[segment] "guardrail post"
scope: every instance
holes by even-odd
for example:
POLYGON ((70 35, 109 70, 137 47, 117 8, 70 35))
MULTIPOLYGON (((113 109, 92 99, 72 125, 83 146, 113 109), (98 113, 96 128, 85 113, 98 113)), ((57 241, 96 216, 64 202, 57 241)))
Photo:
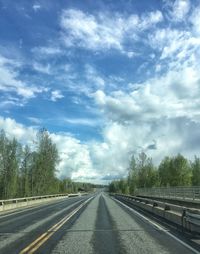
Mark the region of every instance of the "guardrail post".
POLYGON ((192 192, 193 196, 193 200, 195 200, 195 192, 193 188, 192 190, 193 194, 192 192))
POLYGON ((183 209, 182 214, 181 221, 182 233, 184 230, 184 222, 186 215, 186 209, 183 209))

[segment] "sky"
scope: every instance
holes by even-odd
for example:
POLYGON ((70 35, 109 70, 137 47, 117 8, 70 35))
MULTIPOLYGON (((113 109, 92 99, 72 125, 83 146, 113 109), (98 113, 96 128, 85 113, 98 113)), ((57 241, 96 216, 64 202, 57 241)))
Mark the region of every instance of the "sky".
POLYGON ((28 144, 33 147, 36 131, 44 127, 48 130, 53 141, 57 146, 61 159, 58 168, 58 178, 69 177, 76 181, 103 183, 126 176, 129 162, 132 155, 136 156, 143 151, 157 164, 166 156, 172 156, 180 153, 190 159, 200 155, 200 18, 200 2, 196 0, 126 0, 78 0, 40 0, 36 1, 28 0, 0 0, 0 129, 4 129, 9 138, 15 137, 24 144, 28 144))

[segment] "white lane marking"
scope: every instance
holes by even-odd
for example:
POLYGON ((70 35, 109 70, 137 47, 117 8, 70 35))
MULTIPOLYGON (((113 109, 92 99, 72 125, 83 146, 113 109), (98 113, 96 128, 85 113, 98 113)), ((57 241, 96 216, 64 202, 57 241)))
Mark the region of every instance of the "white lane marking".
POLYGON ((122 204, 127 208, 133 212, 137 215, 141 217, 144 220, 151 223, 151 224, 159 230, 164 231, 170 231, 166 229, 160 226, 160 225, 146 217, 133 209, 120 201, 116 199, 112 199, 120 203, 121 204, 122 204))
POLYGON ((199 254, 200 252, 195 249, 186 243, 184 242, 180 239, 172 234, 167 230, 165 229, 161 226, 149 219, 145 216, 139 213, 132 208, 128 206, 122 202, 114 198, 111 198, 115 201, 119 203, 131 211, 139 217, 144 219, 144 220, 150 224, 151 224, 157 228, 162 231, 169 236, 180 243, 181 244, 192 251, 197 254, 199 254))

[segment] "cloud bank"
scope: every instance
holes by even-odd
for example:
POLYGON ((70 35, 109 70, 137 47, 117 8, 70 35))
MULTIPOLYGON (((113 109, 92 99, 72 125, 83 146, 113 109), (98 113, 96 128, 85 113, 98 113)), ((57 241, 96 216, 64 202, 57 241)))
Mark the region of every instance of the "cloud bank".
MULTIPOLYGON (((178 0, 174 1, 162 1, 162 8, 155 8, 151 11, 133 12, 126 12, 103 10, 92 10, 88 13, 82 9, 70 7, 59 12, 56 25, 59 29, 56 39, 51 37, 46 44, 33 45, 30 50, 33 57, 29 63, 0 55, 0 75, 1 109, 18 106, 22 107, 41 96, 43 105, 54 105, 55 114, 54 123, 58 118, 62 120, 63 126, 70 126, 71 132, 55 130, 49 133, 56 144, 60 153, 61 161, 58 167, 58 173, 59 177, 71 176, 74 180, 106 182, 126 175, 130 157, 144 151, 158 164, 164 156, 180 153, 191 159, 195 154, 199 156, 200 130, 200 23, 199 15, 200 6, 188 0, 178 0), (86 132, 93 131, 96 135, 91 135, 89 139, 85 141, 82 136, 73 135, 81 129, 86 132), (22 75, 24 68, 30 68, 27 76, 22 75), (97 139, 97 133, 101 137, 97 139)), ((28 127, 16 120, 14 116, 0 117, 0 128, 4 128, 9 136, 15 136, 22 142, 31 143, 35 136, 36 131, 34 125, 48 124, 48 119, 37 116, 31 112, 27 119, 32 126, 28 127)), ((39 5, 31 6, 38 15, 44 9, 39 5)))

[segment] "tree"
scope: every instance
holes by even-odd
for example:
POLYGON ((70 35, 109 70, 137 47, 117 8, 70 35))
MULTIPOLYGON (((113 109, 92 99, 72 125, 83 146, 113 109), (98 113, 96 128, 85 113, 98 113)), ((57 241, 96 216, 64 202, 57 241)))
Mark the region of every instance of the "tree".
POLYGON ((36 195, 41 194, 49 194, 54 192, 56 179, 55 172, 56 174, 56 166, 59 161, 59 158, 57 149, 55 144, 53 144, 48 132, 44 129, 42 129, 38 134, 37 139, 38 137, 38 147, 34 157, 33 176, 33 184, 34 192, 36 195))
POLYGON ((18 189, 19 187, 18 194, 19 196, 23 196, 24 197, 29 196, 32 194, 31 191, 31 178, 32 174, 31 174, 33 159, 33 154, 30 149, 28 145, 26 145, 22 150, 21 157, 21 161, 19 171, 19 180, 18 189))
POLYGON ((5 197, 5 191, 6 193, 5 187, 7 183, 6 174, 6 160, 7 150, 8 140, 6 136, 4 131, 2 130, 1 129, 0 136, 0 195, 1 195, 0 197, 3 198, 5 197))
POLYGON ((73 193, 79 190, 84 191, 90 191, 93 189, 94 185, 87 183, 76 183, 69 179, 60 180, 56 176, 56 168, 59 161, 58 152, 56 146, 52 141, 48 132, 43 129, 37 134, 37 146, 35 151, 32 151, 28 145, 25 146, 21 144, 15 139, 8 139, 4 131, 0 131, 0 198, 3 199, 38 195, 43 195, 59 193, 67 193, 65 192, 73 193))
POLYGON ((170 157, 166 157, 161 163, 159 167, 159 178, 160 176, 161 185, 166 186, 187 186, 191 185, 191 181, 192 173, 190 169, 189 164, 186 158, 185 158, 180 154, 177 155, 177 156, 169 158, 170 157))
POLYGON ((138 167, 138 186, 139 188, 148 187, 152 187, 157 185, 158 181, 158 174, 156 169, 153 164, 152 159, 147 157, 147 156, 143 151, 139 156, 137 161, 138 167))
POLYGON ((19 159, 17 155, 19 145, 16 139, 14 139, 12 140, 7 142, 6 146, 6 150, 4 156, 4 163, 3 182, 3 197, 6 198, 12 198, 17 196, 17 179, 19 164, 19 159))
POLYGON ((112 181, 109 186, 109 192, 112 193, 118 193, 119 191, 118 185, 117 181, 112 181))
POLYGON ((192 178, 192 185, 195 186, 200 186, 200 158, 199 158, 195 156, 194 160, 195 161, 191 162, 192 178))
POLYGON ((170 186, 171 180, 171 163, 172 165, 171 158, 169 157, 165 157, 161 162, 159 166, 158 171, 160 183, 161 186, 170 186))
POLYGON ((129 172, 127 181, 129 188, 129 192, 130 194, 134 194, 135 190, 137 186, 138 180, 138 172, 135 158, 136 157, 132 156, 129 164, 129 172))
POLYGON ((172 173, 174 176, 172 180, 172 186, 187 186, 191 185, 191 176, 192 176, 188 161, 186 161, 188 160, 181 155, 179 154, 173 158, 172 163, 172 167, 173 171, 172 173))

